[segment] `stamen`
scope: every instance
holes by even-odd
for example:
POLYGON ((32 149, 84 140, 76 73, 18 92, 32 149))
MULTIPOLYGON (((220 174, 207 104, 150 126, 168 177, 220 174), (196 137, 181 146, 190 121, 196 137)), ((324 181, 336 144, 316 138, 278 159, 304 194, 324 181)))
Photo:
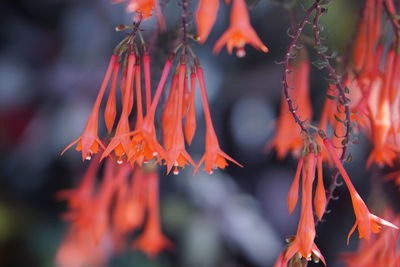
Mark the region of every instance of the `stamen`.
POLYGON ((246 52, 243 47, 239 48, 238 48, 236 52, 236 56, 239 58, 242 58, 246 56, 246 52))

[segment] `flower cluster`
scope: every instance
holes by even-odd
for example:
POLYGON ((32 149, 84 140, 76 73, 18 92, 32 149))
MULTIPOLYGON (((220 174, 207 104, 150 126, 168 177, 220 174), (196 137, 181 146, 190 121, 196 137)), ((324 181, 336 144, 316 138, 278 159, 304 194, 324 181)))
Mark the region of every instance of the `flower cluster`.
MULTIPOLYGON (((110 256, 121 251, 126 245, 128 236, 143 228, 142 234, 129 246, 153 257, 165 249, 173 248, 173 243, 162 234, 159 211, 159 181, 156 165, 165 166, 167 173, 177 174, 188 165, 193 165, 195 174, 201 167, 211 175, 215 169, 223 169, 231 162, 242 167, 238 162, 222 151, 215 131, 208 100, 204 73, 199 59, 190 46, 190 38, 205 43, 217 19, 219 0, 199 0, 194 18, 199 36, 188 34, 189 3, 185 0, 179 3, 182 9, 182 31, 178 44, 168 56, 157 84, 152 91, 151 57, 141 32, 141 22, 155 14, 161 29, 166 28, 159 0, 128 0, 127 11, 135 13, 133 26, 119 25, 117 31, 127 31, 126 37, 116 46, 108 64, 105 76, 82 134, 64 149, 63 153, 73 146, 81 152, 82 160, 91 160, 89 167, 78 188, 59 192, 58 197, 68 202, 69 211, 62 217, 70 222, 69 230, 57 254, 57 261, 60 266, 104 265, 110 256), (205 151, 199 162, 195 163, 186 148, 192 144, 198 124, 195 98, 197 89, 200 93, 205 123, 205 151), (103 114, 107 136, 99 138, 99 121, 103 114), (99 169, 101 162, 105 162, 104 170, 99 169), (160 100, 166 95, 165 104, 160 100), (157 111, 161 115, 158 123, 157 111), (97 181, 97 174, 103 178, 97 181)), ((373 149, 367 161, 367 167, 373 164, 392 166, 399 156, 398 142, 400 129, 399 119, 400 87, 400 24, 397 18, 396 6, 393 0, 367 0, 354 45, 353 61, 343 68, 346 75, 339 75, 331 64, 334 54, 327 55, 328 48, 322 45, 320 18, 328 10, 324 7, 329 1, 315 0, 295 29, 294 21, 289 33, 291 41, 283 59, 282 97, 279 117, 274 138, 266 146, 267 151, 274 148, 280 160, 291 154, 298 159, 296 173, 288 194, 288 208, 290 215, 295 210, 301 189, 301 212, 296 234, 287 239, 288 244, 275 263, 275 267, 306 266, 309 260, 326 262, 315 243, 317 223, 322 220, 340 175, 349 191, 356 221, 348 234, 347 243, 356 228, 361 239, 377 241, 373 244, 364 242, 359 251, 367 251, 370 259, 388 266, 400 259, 395 244, 399 234, 397 225, 372 214, 358 193, 343 165, 346 159, 350 161, 347 149, 357 124, 373 142, 373 149), (329 86, 318 126, 312 125, 313 110, 310 98, 310 53, 300 45, 303 29, 308 24, 312 24, 313 39, 305 39, 313 44, 312 49, 318 58, 313 64, 320 69, 326 69, 329 86), (325 190, 323 175, 323 164, 336 169, 329 190, 325 190), (385 240, 390 240, 389 248, 384 246, 385 240), (394 34, 388 33, 388 22, 394 34), (373 236, 382 230, 381 236, 373 236)), ((230 26, 215 44, 214 52, 218 53, 225 44, 229 53, 235 48, 237 57, 244 57, 246 43, 264 52, 269 52, 251 25, 246 0, 225 0, 226 5, 231 5, 230 26)), ((365 260, 354 255, 345 257, 351 266, 363 266, 365 260)), ((399 171, 387 176, 400 182, 399 171)))
MULTIPOLYGON (((347 267, 364 267, 381 266, 394 267, 399 265, 400 259, 400 250, 398 242, 400 234, 400 231, 392 231, 389 229, 383 229, 381 235, 373 237, 373 242, 360 241, 357 251, 352 253, 344 253, 340 256, 346 264, 347 267)), ((400 224, 400 220, 399 216, 395 217, 391 211, 388 209, 385 213, 385 217, 387 217, 397 224, 400 224)))
POLYGON ((67 201, 69 209, 62 217, 71 223, 57 254, 56 260, 59 266, 98 266, 106 263, 111 255, 121 252, 127 242, 126 238, 128 234, 133 233, 143 227, 143 233, 135 239, 131 245, 132 249, 140 250, 150 257, 154 257, 163 250, 174 248, 173 244, 162 234, 161 229, 159 212, 158 179, 158 172, 148 166, 144 169, 139 167, 132 169, 128 164, 118 165, 112 159, 107 159, 100 184, 96 181, 100 164, 98 155, 91 161, 88 169, 79 186, 75 189, 58 192, 58 198, 67 201))
POLYGON ((110 60, 103 82, 84 130, 81 136, 65 148, 62 154, 76 143, 76 150, 81 151, 83 160, 90 160, 93 155, 103 150, 100 160, 115 156, 117 163, 129 162, 133 165, 142 166, 145 162, 153 161, 167 166, 167 173, 174 169, 173 173, 178 175, 179 169, 189 164, 197 170, 204 162, 204 169, 209 173, 218 168, 224 169, 228 165, 227 160, 242 166, 221 150, 213 125, 207 95, 203 70, 198 59, 187 44, 180 45, 170 55, 165 64, 153 98, 151 94, 150 65, 150 56, 143 42, 140 50, 135 37, 136 33, 140 35, 139 23, 134 24, 132 32, 118 44, 110 60), (205 153, 197 165, 186 150, 186 145, 191 143, 196 130, 195 96, 196 86, 197 80, 200 88, 206 126, 205 153), (169 75, 173 73, 167 102, 162 113, 161 129, 163 134, 163 147, 156 135, 155 116, 158 105, 169 75), (108 97, 104 111, 104 118, 107 130, 111 137, 110 141, 105 146, 98 136, 98 123, 101 103, 110 80, 111 84, 108 97), (115 124, 117 111, 116 95, 118 83, 120 88, 122 101, 122 108, 119 120, 115 124), (136 107, 136 119, 134 125, 130 124, 130 116, 134 107, 136 107), (142 91, 142 66, 144 74, 144 95, 142 91), (174 71, 172 71, 175 58, 179 58, 174 71), (144 109, 143 98, 146 104, 144 109))
MULTIPOLYGON (((295 176, 288 194, 288 205, 289 213, 292 213, 296 206, 298 199, 298 194, 300 178, 302 176, 302 192, 301 213, 297 233, 290 241, 287 247, 278 259, 275 266, 288 266, 289 261, 294 264, 296 261, 309 260, 319 261, 320 258, 325 264, 323 256, 314 243, 315 233, 315 223, 312 200, 313 192, 313 182, 315 178, 315 174, 317 171, 318 180, 314 195, 314 207, 317 220, 321 220, 325 212, 327 201, 323 181, 321 149, 316 140, 304 139, 305 145, 302 152, 303 156, 299 160, 295 176)), ((372 233, 379 233, 382 226, 386 226, 398 230, 397 226, 371 213, 353 185, 339 158, 331 140, 321 133, 323 148, 330 157, 334 165, 338 170, 342 177, 350 193, 356 221, 349 233, 347 242, 354 231, 357 227, 360 238, 365 238, 368 242, 372 237, 372 233)))
POLYGON ((353 56, 353 65, 348 75, 348 87, 350 88, 353 113, 358 114, 358 121, 359 125, 372 141, 373 148, 367 161, 367 167, 374 163, 381 166, 383 165, 392 166, 397 159, 400 151, 397 145, 399 134, 399 119, 398 112, 399 108, 400 70, 400 55, 399 30, 399 23, 394 17, 396 13, 395 6, 393 1, 367 0, 359 26, 358 34, 355 42, 353 56), (384 20, 393 22, 394 34, 389 33, 383 22, 384 20))
MULTIPOLYGON (((288 196, 288 205, 289 213, 293 212, 296 206, 298 199, 298 194, 300 179, 302 176, 302 187, 301 214, 296 235, 291 239, 287 248, 281 255, 275 265, 276 266, 287 266, 288 262, 304 259, 309 260, 313 259, 316 263, 321 259, 325 265, 325 260, 321 253, 314 242, 315 236, 316 234, 314 220, 312 198, 313 185, 317 166, 318 172, 318 183, 314 198, 314 207, 318 218, 321 219, 325 210, 326 201, 322 173, 322 160, 318 151, 310 151, 307 155, 300 158, 298 164, 295 177, 290 189, 288 196), (293 258, 297 253, 302 256, 293 258)), ((310 144, 308 147, 314 150, 314 144, 310 144)))
MULTIPOLYGON (((381 22, 383 10, 383 1, 367 0, 364 17, 360 24, 361 30, 355 44, 354 62, 352 70, 343 81, 332 66, 330 60, 334 55, 326 56, 327 48, 321 45, 319 18, 326 11, 317 0, 309 9, 292 36, 292 40, 282 63, 284 67, 282 104, 275 137, 267 146, 276 148, 278 158, 282 159, 290 152, 299 159, 295 177, 288 194, 288 203, 289 213, 293 212, 297 204, 300 179, 302 179, 302 201, 300 218, 296 235, 287 239, 289 243, 276 262, 274 266, 306 266, 309 260, 326 262, 314 243, 316 222, 322 219, 329 201, 333 198, 333 190, 337 185, 338 173, 342 177, 349 191, 356 220, 348 235, 347 243, 352 233, 357 229, 360 237, 368 241, 374 238, 372 234, 380 232, 382 226, 398 230, 397 226, 371 213, 353 185, 349 176, 343 166, 348 145, 355 126, 354 120, 369 133, 374 143, 374 148, 367 162, 368 167, 372 162, 391 165, 397 154, 396 143, 398 123, 396 115, 391 115, 398 110, 399 71, 398 66, 398 34, 388 47, 386 52, 381 36, 381 22), (320 69, 327 68, 329 87, 318 127, 311 125, 312 113, 308 92, 308 60, 304 55, 303 49, 298 52, 300 46, 296 46, 305 25, 310 23, 313 12, 314 48, 320 59, 312 63, 320 69), (329 191, 325 192, 322 174, 323 161, 336 168, 329 191), (313 195, 313 183, 316 171, 319 179, 313 195), (386 55, 384 67, 380 70, 382 55, 386 55), (300 128, 302 134, 292 131, 297 124, 300 128), (326 132, 333 132, 332 138, 328 138, 326 132), (292 64, 294 58, 298 59, 292 64)), ((385 6, 389 16, 395 14, 393 1, 386 1, 385 6)), ((397 30, 398 22, 393 20, 393 27, 397 30)))
MULTIPOLYGON (((247 6, 245 0, 233 0, 230 19, 230 26, 217 42, 214 48, 214 52, 218 53, 225 44, 229 53, 232 53, 233 47, 237 48, 236 56, 243 57, 247 54, 244 49, 245 44, 248 43, 259 50, 264 52, 268 52, 268 48, 263 43, 251 25, 247 6)), ((219 4, 220 0, 199 0, 199 1, 195 14, 195 20, 197 27, 197 34, 196 38, 200 43, 204 43, 207 39, 216 21, 219 8, 219 4)), ((162 30, 166 27, 158 0, 114 0, 115 3, 127 1, 127 12, 136 12, 136 17, 141 16, 145 18, 150 18, 155 11, 157 19, 159 25, 162 30)), ((225 4, 230 4, 231 0, 225 0, 225 4)))
POLYGON ((223 169, 228 165, 228 161, 241 165, 221 150, 213 125, 203 70, 199 60, 188 43, 185 20, 183 20, 183 39, 169 55, 163 68, 160 79, 153 94, 151 79, 151 58, 140 29, 141 21, 149 16, 150 12, 158 3, 154 1, 131 1, 130 7, 137 15, 132 26, 122 25, 116 26, 118 31, 129 31, 126 36, 115 48, 108 65, 105 76, 84 129, 82 135, 66 147, 62 153, 76 145, 76 150, 81 152, 82 160, 91 160, 89 168, 78 188, 59 192, 58 197, 68 202, 69 210, 63 217, 70 222, 69 230, 57 253, 57 262, 59 266, 97 266, 105 264, 111 255, 123 251, 128 236, 143 227, 143 233, 130 245, 134 249, 141 250, 150 257, 154 257, 165 249, 173 248, 173 244, 162 234, 160 222, 158 193, 159 187, 157 165, 165 165, 168 173, 179 174, 179 169, 191 164, 196 171, 203 165, 204 170, 210 174, 216 169, 223 169), (196 132, 197 125, 195 96, 197 83, 199 86, 205 121, 205 152, 197 165, 186 150, 186 146, 191 144, 196 132), (162 96, 170 79, 168 96, 161 115, 161 123, 156 122, 156 114, 162 96), (99 124, 102 102, 105 102, 103 115, 108 138, 99 138, 99 124), (121 111, 118 110, 117 93, 121 96, 121 111), (103 173, 99 169, 100 162, 106 162, 103 173), (97 182, 97 173, 102 173, 101 182, 97 182), (157 137, 157 132, 162 132, 162 139, 157 137), (108 98, 104 97, 109 86, 108 98))

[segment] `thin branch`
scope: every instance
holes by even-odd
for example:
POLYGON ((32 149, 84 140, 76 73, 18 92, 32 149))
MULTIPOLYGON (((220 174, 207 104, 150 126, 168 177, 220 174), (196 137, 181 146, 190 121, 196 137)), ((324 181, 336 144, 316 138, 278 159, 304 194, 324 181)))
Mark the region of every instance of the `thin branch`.
POLYGON ((289 110, 293 117, 295 121, 300 127, 302 131, 308 134, 308 130, 304 122, 300 120, 300 119, 296 113, 296 110, 293 105, 293 101, 290 96, 289 91, 288 79, 287 75, 288 75, 290 71, 289 66, 289 62, 292 57, 293 50, 295 49, 298 41, 300 37, 305 25, 309 22, 310 17, 314 10, 316 10, 318 3, 314 3, 306 12, 304 17, 297 27, 297 29, 293 36, 291 41, 285 54, 284 61, 283 59, 284 71, 282 80, 283 88, 283 92, 285 96, 288 106, 289 110))
POLYGON ((187 0, 182 0, 180 4, 181 4, 182 12, 181 16, 182 32, 183 35, 182 38, 183 45, 186 46, 187 42, 187 37, 188 33, 187 29, 188 25, 189 9, 188 7, 189 5, 187 0))
MULTIPOLYGON (((329 61, 329 57, 320 49, 317 47, 321 47, 320 26, 320 18, 326 10, 319 5, 317 5, 316 9, 316 13, 314 19, 312 28, 313 28, 315 44, 317 52, 320 58, 325 64, 325 66, 328 71, 330 78, 335 82, 338 93, 339 100, 339 104, 344 106, 345 119, 344 123, 345 127, 345 133, 342 145, 342 153, 340 159, 343 162, 346 158, 346 154, 348 146, 350 140, 351 124, 351 115, 349 105, 349 101, 346 96, 346 92, 339 77, 329 61)), ((326 207, 328 207, 330 201, 334 198, 333 193, 338 185, 337 180, 339 173, 337 170, 332 177, 331 182, 329 189, 327 193, 327 200, 326 207)))

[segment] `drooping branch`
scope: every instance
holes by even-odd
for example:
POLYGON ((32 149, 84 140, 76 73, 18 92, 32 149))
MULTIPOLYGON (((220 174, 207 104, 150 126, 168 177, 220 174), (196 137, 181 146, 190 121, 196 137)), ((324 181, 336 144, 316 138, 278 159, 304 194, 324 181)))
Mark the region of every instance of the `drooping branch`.
POLYGON ((304 122, 299 117, 296 112, 296 110, 293 105, 293 100, 292 100, 289 92, 288 75, 290 72, 289 66, 289 62, 292 57, 292 55, 304 28, 306 24, 310 23, 310 17, 315 9, 316 10, 318 3, 316 2, 307 10, 305 15, 298 25, 294 35, 291 35, 292 39, 285 54, 283 61, 284 69, 282 81, 283 87, 283 92, 287 102, 289 110, 293 117, 295 121, 299 126, 303 132, 308 134, 308 129, 304 122))
MULTIPOLYGON (((342 162, 346 160, 348 145, 350 140, 351 126, 351 114, 349 104, 350 100, 346 96, 346 91, 340 78, 336 71, 330 62, 330 57, 325 54, 324 49, 321 49, 320 23, 320 19, 326 10, 318 4, 316 8, 316 13, 314 18, 313 23, 314 40, 317 53, 322 63, 324 68, 326 68, 328 72, 330 80, 334 83, 338 93, 338 103, 344 107, 345 118, 343 122, 345 128, 345 132, 342 143, 342 153, 340 159, 342 162)), ((326 207, 328 207, 330 201, 334 198, 333 193, 338 185, 337 180, 339 174, 337 170, 332 177, 330 186, 327 192, 327 200, 326 207)))

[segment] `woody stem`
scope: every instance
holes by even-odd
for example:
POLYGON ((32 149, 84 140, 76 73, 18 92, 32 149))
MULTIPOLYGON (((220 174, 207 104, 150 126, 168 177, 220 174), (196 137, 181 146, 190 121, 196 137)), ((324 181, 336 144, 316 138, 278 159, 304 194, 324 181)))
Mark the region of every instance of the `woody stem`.
POLYGON ((182 12, 181 16, 182 30, 182 35, 183 33, 182 40, 183 44, 186 45, 187 43, 187 32, 188 20, 187 20, 189 15, 189 11, 188 6, 189 5, 187 0, 182 0, 181 3, 182 12))
MULTIPOLYGON (((339 103, 344 106, 345 120, 344 119, 345 133, 344 138, 342 144, 342 153, 340 157, 340 161, 343 162, 346 158, 346 154, 350 137, 351 121, 350 115, 349 100, 346 96, 346 93, 341 81, 335 70, 330 63, 329 58, 321 49, 316 49, 317 54, 324 63, 327 70, 328 70, 329 76, 334 82, 336 86, 338 93, 339 99, 339 103)), ((320 26, 319 22, 321 17, 325 10, 319 5, 316 6, 316 12, 313 23, 313 28, 315 44, 315 47, 321 47, 320 26)), ((326 207, 328 207, 329 203, 333 198, 333 193, 337 186, 337 179, 340 171, 336 171, 332 177, 331 182, 329 189, 327 193, 327 200, 326 207)))
POLYGON ((292 39, 285 54, 284 61, 283 59, 284 71, 282 80, 283 88, 283 92, 287 102, 289 110, 293 117, 295 121, 300 127, 302 131, 308 134, 308 130, 304 122, 300 120, 293 105, 293 101, 289 93, 288 75, 290 71, 289 68, 289 62, 292 56, 292 53, 295 48, 298 41, 300 37, 305 25, 309 22, 309 18, 318 5, 317 3, 314 3, 307 11, 304 17, 297 27, 296 33, 292 36, 292 39))

